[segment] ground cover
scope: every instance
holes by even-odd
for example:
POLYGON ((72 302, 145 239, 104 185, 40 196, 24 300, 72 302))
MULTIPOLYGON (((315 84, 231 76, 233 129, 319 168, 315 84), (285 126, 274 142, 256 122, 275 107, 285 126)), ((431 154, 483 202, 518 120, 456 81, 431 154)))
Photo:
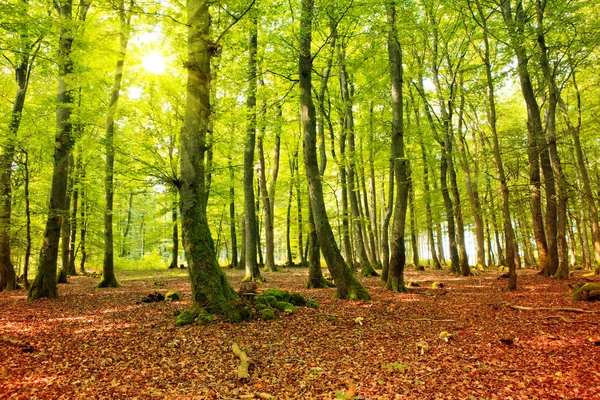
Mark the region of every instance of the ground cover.
MULTIPOLYGON (((360 278, 374 298, 370 302, 333 300, 334 289, 305 290, 306 269, 288 269, 266 275, 268 281, 258 286, 260 291, 273 286, 297 292, 320 303, 320 308, 298 307, 293 314, 279 314, 274 320, 229 324, 218 317, 213 324, 176 327, 174 312, 190 306, 189 282, 183 274, 157 270, 151 280, 145 270, 141 279, 130 273, 118 289, 95 289, 98 278, 78 276, 59 288, 60 298, 27 303, 24 291, 0 293, 0 398, 46 399, 61 398, 184 398, 197 399, 285 398, 430 399, 600 399, 600 302, 571 302, 569 283, 542 277, 532 270, 519 271, 519 291, 505 292, 506 282, 497 271, 481 272, 477 277, 458 277, 442 271, 406 272, 407 281, 419 283, 406 294, 391 293, 382 288, 378 278, 360 278), (234 342, 253 360, 247 380, 239 380, 236 371, 239 360, 230 348, 234 342), (155 291, 165 292, 176 290, 182 294, 182 301, 141 303, 141 298, 155 291), (443 282, 443 288, 431 289, 433 282, 443 282), (447 341, 439 337, 443 331, 451 335, 447 341)), ((239 287, 243 272, 226 270, 232 285, 239 287)), ((569 282, 585 281, 579 275, 569 282)))

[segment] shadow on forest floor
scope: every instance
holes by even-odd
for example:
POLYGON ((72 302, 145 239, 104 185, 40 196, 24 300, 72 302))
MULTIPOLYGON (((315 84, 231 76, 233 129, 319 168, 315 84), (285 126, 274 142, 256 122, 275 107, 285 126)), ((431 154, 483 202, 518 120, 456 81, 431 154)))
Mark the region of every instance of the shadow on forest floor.
MULTIPOLYGON (((471 277, 457 277, 445 271, 406 271, 406 280, 420 283, 404 295, 385 291, 378 278, 360 278, 374 298, 371 302, 333 300, 335 289, 306 290, 307 269, 285 269, 280 272, 266 274, 267 281, 258 288, 279 287, 301 293, 319 302, 320 309, 298 308, 295 313, 266 322, 261 320, 232 325, 218 319, 213 325, 175 328, 173 312, 190 306, 190 287, 185 270, 118 274, 120 289, 94 289, 97 279, 79 276, 71 278, 71 283, 59 286, 60 298, 27 303, 24 291, 0 293, 0 398, 187 398, 208 399, 269 398, 347 398, 351 394, 360 399, 494 398, 600 398, 600 303, 571 303, 568 283, 539 276, 535 270, 519 270, 519 291, 505 292, 506 279, 498 279, 500 272, 490 271, 471 277), (238 343, 254 361, 248 381, 238 381, 236 373, 237 359, 230 349, 233 342, 238 343), (184 294, 181 302, 138 303, 149 292, 177 290, 184 294), (516 309, 510 306, 543 307, 547 310, 516 309), (447 342, 439 338, 443 330, 453 335, 447 342), (433 282, 444 282, 443 289, 430 289, 433 282), (565 308, 585 310, 590 312, 572 312, 565 308)), ((238 288, 244 271, 225 269, 231 283, 238 288)), ((582 281, 580 274, 568 282, 582 281)))

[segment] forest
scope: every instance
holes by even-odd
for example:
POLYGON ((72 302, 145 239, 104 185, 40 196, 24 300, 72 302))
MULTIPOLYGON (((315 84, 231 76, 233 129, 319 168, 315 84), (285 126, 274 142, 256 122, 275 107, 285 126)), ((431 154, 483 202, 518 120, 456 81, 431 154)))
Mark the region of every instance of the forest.
POLYGON ((298 398, 594 398, 600 387, 597 317, 600 294, 600 117, 600 15, 593 0, 316 0, 267 1, 4 0, 0 6, 0 316, 0 385, 10 397, 67 398, 79 397, 298 398), (194 366, 194 356, 210 360, 205 367, 194 366))

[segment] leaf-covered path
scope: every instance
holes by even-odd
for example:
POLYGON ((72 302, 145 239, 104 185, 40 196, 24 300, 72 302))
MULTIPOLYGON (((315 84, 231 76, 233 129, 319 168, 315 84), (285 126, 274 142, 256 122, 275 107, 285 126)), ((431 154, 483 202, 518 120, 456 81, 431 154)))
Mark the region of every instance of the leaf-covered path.
MULTIPOLYGON (((507 293, 499 272, 485 272, 478 276, 465 278, 438 271, 407 272, 407 279, 421 284, 404 295, 384 291, 377 278, 362 279, 374 298, 370 303, 331 300, 335 290, 305 290, 306 270, 293 269, 267 275, 268 281, 258 288, 278 287, 299 292, 320 302, 320 309, 298 308, 295 313, 266 322, 259 320, 233 325, 218 320, 210 326, 175 327, 173 311, 189 306, 189 284, 186 277, 124 280, 119 289, 93 289, 98 279, 74 276, 69 284, 59 286, 60 298, 26 303, 24 291, 0 293, 0 398, 46 399, 61 398, 181 398, 208 399, 271 398, 347 398, 353 394, 359 399, 528 399, 600 399, 600 303, 571 303, 567 283, 544 278, 531 271, 520 271, 518 292, 507 293), (236 373, 237 359, 230 349, 234 341, 254 360, 248 381, 238 381, 236 373), (183 294, 182 302, 139 303, 140 298, 152 292, 178 290, 183 294), (513 306, 586 309, 594 313, 543 310, 517 310, 513 306), (444 330, 452 335, 447 343, 439 337, 444 330), (430 289, 433 281, 445 283, 442 289, 430 289)), ((233 285, 240 285, 241 271, 226 271, 233 285)))

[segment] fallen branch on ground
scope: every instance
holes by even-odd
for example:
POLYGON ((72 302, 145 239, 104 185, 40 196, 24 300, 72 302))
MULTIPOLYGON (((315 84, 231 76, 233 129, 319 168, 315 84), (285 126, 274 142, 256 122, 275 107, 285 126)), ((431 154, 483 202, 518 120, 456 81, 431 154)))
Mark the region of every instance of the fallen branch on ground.
POLYGON ((248 368, 253 362, 244 351, 241 350, 237 343, 232 343, 232 349, 233 353, 240 359, 240 363, 237 369, 239 379, 248 379, 249 377, 248 368))
POLYGON ((564 317, 565 316, 553 315, 555 316, 550 316, 543 318, 546 319, 559 319, 565 322, 566 323, 573 323, 578 324, 580 323, 585 324, 585 323, 594 325, 598 325, 598 323, 596 322, 584 320, 583 321, 569 320, 564 317))
POLYGON ((422 318, 419 318, 415 319, 403 319, 403 321, 422 321, 439 322, 456 322, 455 320, 449 319, 438 319, 422 318))
POLYGON ((541 307, 528 307, 524 306, 512 305, 507 305, 511 308, 519 310, 532 311, 559 311, 579 313, 595 313, 598 311, 587 310, 575 308, 563 308, 541 307))

